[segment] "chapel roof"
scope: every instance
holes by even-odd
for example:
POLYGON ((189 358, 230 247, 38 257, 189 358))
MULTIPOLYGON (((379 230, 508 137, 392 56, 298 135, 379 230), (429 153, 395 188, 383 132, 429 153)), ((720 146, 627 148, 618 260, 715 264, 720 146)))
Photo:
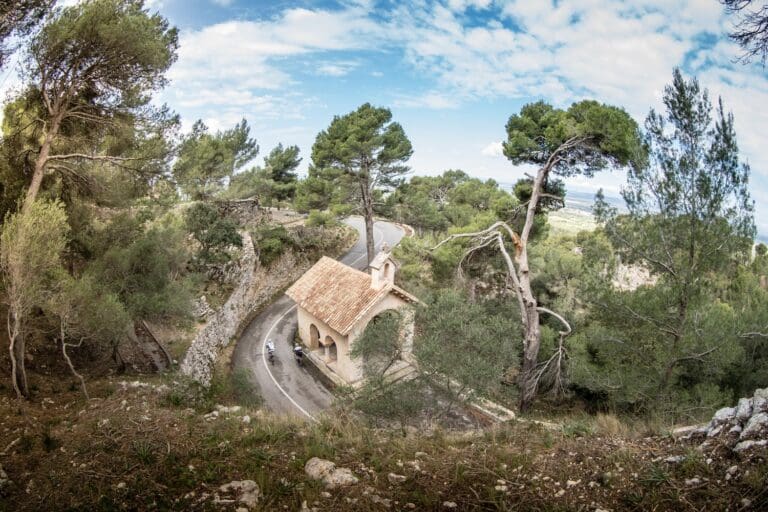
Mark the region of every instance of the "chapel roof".
POLYGON ((416 298, 404 290, 390 283, 378 289, 372 288, 370 275, 355 269, 329 257, 324 256, 285 292, 302 308, 342 335, 347 335, 361 318, 380 301, 391 293, 408 302, 414 303, 419 302, 416 298))

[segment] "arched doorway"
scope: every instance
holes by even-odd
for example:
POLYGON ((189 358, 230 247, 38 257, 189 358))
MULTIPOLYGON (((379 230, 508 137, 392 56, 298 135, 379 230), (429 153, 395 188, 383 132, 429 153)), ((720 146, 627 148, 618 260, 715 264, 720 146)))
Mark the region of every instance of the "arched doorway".
POLYGON ((320 342, 320 334, 318 329, 313 323, 310 326, 310 344, 309 342, 310 349, 315 349, 319 348, 320 342))
POLYGON ((338 355, 337 346, 334 339, 330 336, 326 336, 325 341, 324 339, 326 361, 330 362, 334 362, 338 360, 338 355))

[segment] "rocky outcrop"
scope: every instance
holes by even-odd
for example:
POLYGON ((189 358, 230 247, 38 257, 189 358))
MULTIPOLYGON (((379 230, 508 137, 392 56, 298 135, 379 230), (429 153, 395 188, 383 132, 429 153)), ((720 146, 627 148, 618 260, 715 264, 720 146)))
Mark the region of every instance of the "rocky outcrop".
POLYGON ((756 390, 752 398, 741 398, 736 406, 723 408, 717 411, 710 422, 705 426, 695 430, 689 437, 706 437, 701 446, 705 450, 722 443, 736 452, 746 452, 756 449, 768 447, 768 388, 756 390))
POLYGON ((250 235, 246 232, 242 232, 243 242, 242 253, 238 263, 239 275, 236 281, 237 285, 224 305, 210 319, 203 329, 199 331, 186 354, 181 366, 182 373, 206 386, 210 384, 214 362, 220 350, 228 345, 237 334, 243 321, 251 311, 256 261, 256 255, 250 235))

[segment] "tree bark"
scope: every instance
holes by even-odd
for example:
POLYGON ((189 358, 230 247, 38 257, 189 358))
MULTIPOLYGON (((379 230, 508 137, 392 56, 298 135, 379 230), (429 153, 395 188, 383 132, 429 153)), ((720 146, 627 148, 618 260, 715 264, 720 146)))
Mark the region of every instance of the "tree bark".
POLYGON ((367 262, 369 265, 375 256, 375 249, 373 228, 374 222, 373 218, 374 214, 373 207, 373 203, 371 193, 367 179, 361 179, 360 183, 363 207, 363 212, 365 224, 366 238, 367 262))
POLYGON ((520 398, 519 407, 522 412, 530 408, 536 393, 537 381, 535 372, 538 361, 541 339, 540 321, 537 301, 532 292, 527 250, 527 245, 533 225, 535 215, 543 185, 549 171, 549 165, 545 165, 538 172, 534 180, 531 197, 528 204, 525 223, 520 238, 521 249, 519 252, 518 261, 520 292, 525 312, 525 333, 521 371, 518 378, 518 386, 520 390, 520 398))
POLYGON ((62 117, 62 113, 57 113, 53 118, 50 128, 46 132, 40 151, 36 160, 31 183, 28 189, 22 208, 22 213, 27 212, 35 200, 39 191, 45 172, 45 168, 49 159, 51 147, 54 139, 58 134, 62 117))

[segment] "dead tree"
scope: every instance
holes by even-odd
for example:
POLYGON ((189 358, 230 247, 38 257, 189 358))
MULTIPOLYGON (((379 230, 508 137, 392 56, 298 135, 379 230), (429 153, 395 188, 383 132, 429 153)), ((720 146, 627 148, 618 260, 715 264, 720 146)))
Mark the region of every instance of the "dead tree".
POLYGON ((530 406, 542 381, 549 380, 553 390, 559 393, 563 388, 563 371, 566 354, 564 340, 573 330, 563 316, 539 305, 532 291, 527 252, 527 242, 533 222, 534 198, 528 204, 528 213, 522 237, 518 235, 507 223, 499 221, 482 231, 452 235, 438 244, 433 250, 450 241, 460 238, 468 238, 472 240, 472 244, 464 253, 459 265, 468 257, 477 251, 488 247, 497 246, 505 261, 508 275, 512 283, 520 310, 523 330, 523 358, 517 384, 520 390, 520 409, 525 410, 530 406), (546 361, 539 365, 538 358, 541 341, 540 313, 549 314, 557 319, 564 327, 559 333, 558 350, 546 361), (514 256, 510 255, 506 245, 505 235, 515 247, 514 256))

